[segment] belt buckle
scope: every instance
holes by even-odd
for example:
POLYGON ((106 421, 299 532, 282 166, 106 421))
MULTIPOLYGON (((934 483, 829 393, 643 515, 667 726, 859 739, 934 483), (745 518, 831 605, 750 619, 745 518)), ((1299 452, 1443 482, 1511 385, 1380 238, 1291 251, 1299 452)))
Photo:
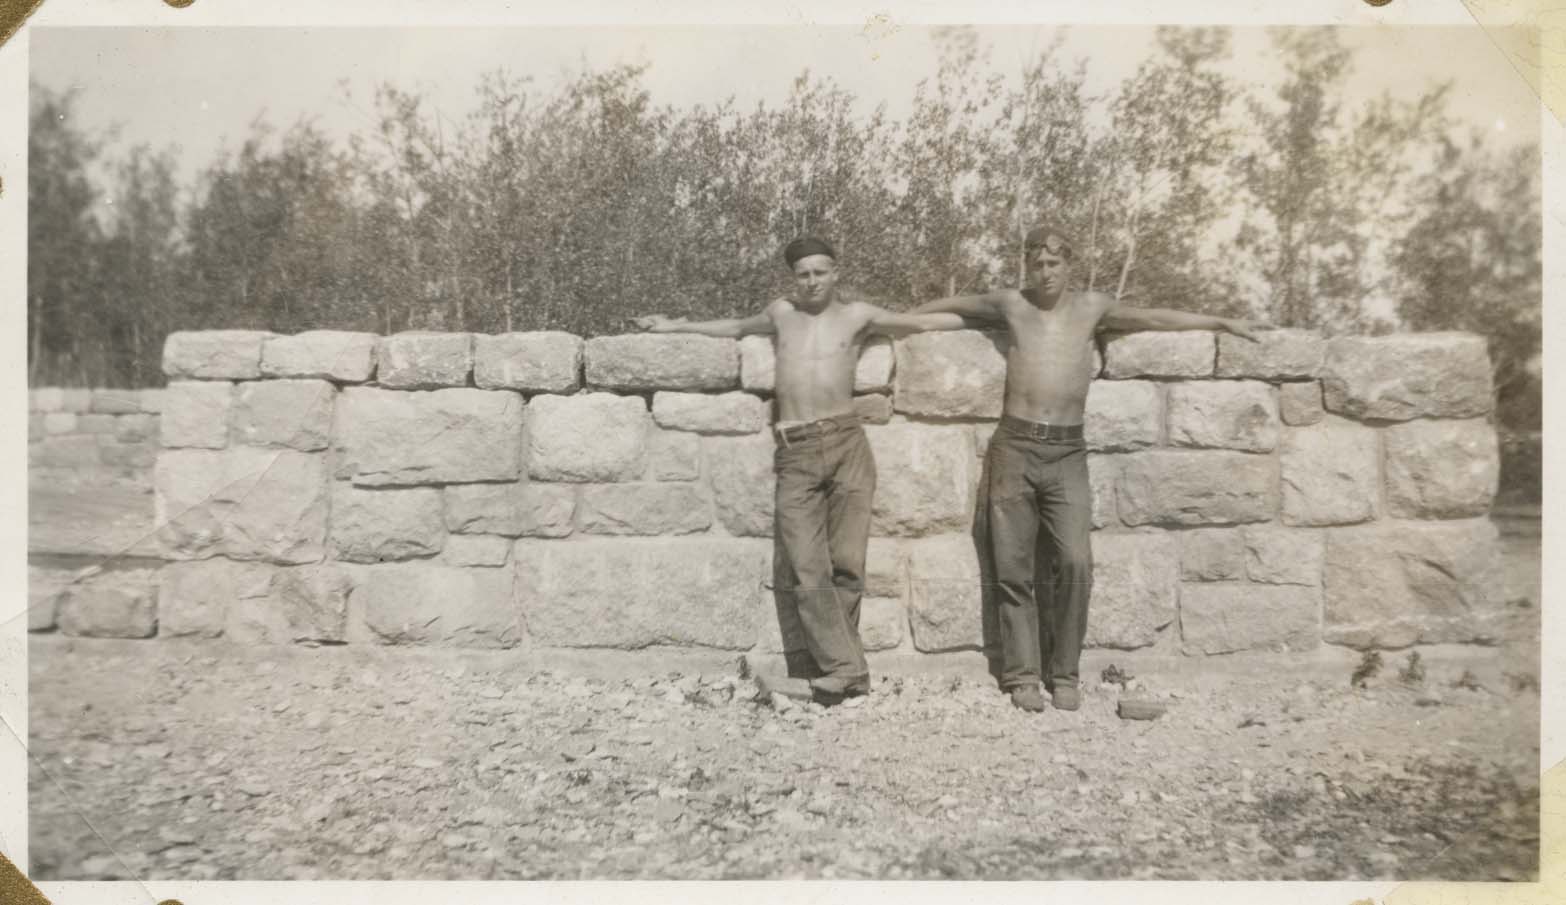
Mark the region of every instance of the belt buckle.
POLYGON ((1038 435, 1040 439, 1048 440, 1050 436, 1050 424, 1047 422, 1039 422, 1038 435))

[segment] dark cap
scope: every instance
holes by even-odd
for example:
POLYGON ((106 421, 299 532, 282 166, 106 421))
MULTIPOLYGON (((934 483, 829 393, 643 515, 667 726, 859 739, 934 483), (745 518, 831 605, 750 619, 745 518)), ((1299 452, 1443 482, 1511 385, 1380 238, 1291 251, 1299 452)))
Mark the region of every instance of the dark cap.
POLYGON ((1074 256, 1070 241, 1063 231, 1051 225, 1034 226, 1026 235, 1024 244, 1026 251, 1042 247, 1052 253, 1069 260, 1074 256))
POLYGON ((815 255, 825 255, 836 260, 836 252, 827 242, 813 237, 801 237, 788 244, 782 252, 787 265, 791 267, 800 259, 815 255))

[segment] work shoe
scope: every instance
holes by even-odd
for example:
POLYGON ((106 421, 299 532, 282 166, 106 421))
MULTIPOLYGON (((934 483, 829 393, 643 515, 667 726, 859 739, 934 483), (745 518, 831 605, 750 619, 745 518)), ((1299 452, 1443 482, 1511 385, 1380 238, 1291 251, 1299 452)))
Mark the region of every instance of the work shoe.
POLYGON ((825 705, 839 704, 846 698, 866 695, 870 689, 869 676, 829 676, 831 675, 808 680, 814 700, 825 705))
POLYGON ((771 676, 763 673, 758 673, 753 677, 761 699, 770 700, 771 694, 778 694, 799 701, 810 701, 813 697, 812 689, 807 681, 799 678, 771 676))
POLYGON ((1080 693, 1078 687, 1073 686, 1058 686, 1052 689, 1051 696, 1051 701, 1054 708, 1059 710, 1074 711, 1080 708, 1080 693))
POLYGON ((1038 684, 1025 684, 1012 688, 1010 694, 1013 705, 1026 712, 1042 712, 1045 708, 1045 703, 1043 695, 1038 684))

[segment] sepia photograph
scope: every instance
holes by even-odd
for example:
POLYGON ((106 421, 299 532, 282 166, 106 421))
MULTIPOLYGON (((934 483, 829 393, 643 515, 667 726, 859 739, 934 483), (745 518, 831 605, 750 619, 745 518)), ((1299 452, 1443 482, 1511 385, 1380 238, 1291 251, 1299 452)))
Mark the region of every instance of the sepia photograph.
POLYGON ((26 865, 32 881, 833 880, 1538 881, 1540 876, 1544 213, 1541 100, 1487 29, 1474 25, 906 24, 884 15, 858 24, 337 27, 28 26, 26 38, 26 865))

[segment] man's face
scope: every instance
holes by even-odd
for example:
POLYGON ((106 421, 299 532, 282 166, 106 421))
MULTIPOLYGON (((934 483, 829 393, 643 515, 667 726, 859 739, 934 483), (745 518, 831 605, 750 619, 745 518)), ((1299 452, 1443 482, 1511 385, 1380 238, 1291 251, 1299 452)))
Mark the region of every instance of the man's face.
POLYGON ((808 305, 819 305, 832 301, 835 297, 835 289, 837 281, 837 271, 836 262, 830 256, 818 254, 801 258, 794 263, 793 270, 796 283, 796 298, 800 303, 808 305))
POLYGON ((1026 255, 1026 265, 1029 282, 1047 294, 1054 294, 1065 290, 1070 269, 1070 264, 1067 258, 1057 251, 1052 251, 1050 246, 1061 247, 1056 243, 1042 243, 1028 247, 1026 255))

